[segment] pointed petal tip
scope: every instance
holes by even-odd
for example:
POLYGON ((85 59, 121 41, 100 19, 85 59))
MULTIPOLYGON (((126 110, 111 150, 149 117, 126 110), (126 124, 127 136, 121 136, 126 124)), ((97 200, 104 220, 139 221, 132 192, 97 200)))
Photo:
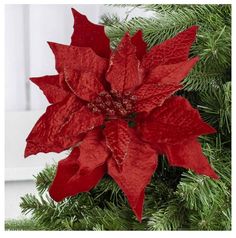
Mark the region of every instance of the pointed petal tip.
POLYGON ((55 48, 56 43, 55 42, 47 41, 47 43, 51 49, 53 51, 55 48))
POLYGON ((37 85, 39 82, 41 77, 30 77, 29 80, 33 83, 37 85))
POLYGON ((199 26, 198 25, 194 25, 191 27, 189 27, 194 29, 197 30, 199 29, 199 26))
POLYGON ((122 48, 124 46, 128 47, 126 46, 130 45, 128 46, 132 45, 132 47, 134 47, 132 43, 131 42, 131 36, 129 32, 127 32, 129 31, 125 32, 119 43, 117 48, 115 49, 118 50, 120 46, 122 48))
POLYGON ((135 212, 136 218, 138 219, 139 223, 142 223, 142 211, 141 213, 135 212))
POLYGON ((143 34, 142 30, 140 29, 138 30, 134 33, 132 37, 137 37, 142 38, 143 34))
POLYGON ((186 31, 190 32, 190 35, 192 31, 192 34, 195 38, 193 41, 194 43, 196 40, 196 37, 199 27, 200 26, 194 25, 193 26, 187 29, 186 31))
POLYGON ((83 14, 78 11, 74 8, 71 8, 72 13, 75 18, 76 14, 77 16, 84 17, 87 19, 86 15, 83 14))
POLYGON ((190 31, 191 31, 195 33, 196 34, 199 28, 199 26, 198 25, 194 25, 190 27, 185 30, 189 32, 190 31))
POLYGON ((28 158, 29 156, 38 154, 40 152, 35 151, 32 147, 32 144, 31 143, 26 141, 27 144, 26 145, 24 153, 24 158, 28 158))
POLYGON ((77 12, 75 8, 71 8, 71 10, 73 14, 73 15, 77 12))
POLYGON ((60 45, 60 44, 55 42, 49 41, 47 41, 48 44, 51 48, 57 46, 55 45, 60 45))
POLYGON ((132 45, 133 44, 136 48, 136 54, 138 59, 141 60, 142 60, 143 56, 146 54, 147 48, 147 44, 144 40, 143 38, 143 34, 141 29, 137 30, 131 38, 132 45))
POLYGON ((27 145, 26 146, 24 153, 24 157, 25 159, 29 157, 30 155, 34 155, 33 154, 29 149, 27 145))
POLYGON ((131 37, 129 32, 128 31, 126 32, 125 33, 123 37, 123 39, 130 39, 131 37))
POLYGON ((197 31, 199 28, 199 26, 197 25, 193 25, 192 28, 197 31))
POLYGON ((142 30, 140 29, 138 30, 137 30, 135 34, 143 35, 142 34, 142 30))
POLYGON ((140 224, 141 222, 142 224, 142 217, 137 217, 137 218, 140 224))
MULTIPOLYGON (((133 35, 132 37, 138 37, 142 38, 143 37, 143 33, 142 29, 138 29, 133 35)), ((145 43, 146 43, 146 42, 145 41, 145 43)))
POLYGON ((215 180, 219 180, 220 179, 220 175, 219 177, 218 175, 213 169, 212 167, 211 170, 206 173, 206 177, 207 176, 215 180))
POLYGON ((192 69, 198 62, 199 60, 200 62, 200 57, 198 56, 192 58, 190 58, 189 61, 192 66, 192 69))
POLYGON ((196 56, 190 59, 191 60, 195 62, 198 62, 200 59, 200 57, 198 56, 196 56))
POLYGON ((211 128, 211 132, 212 134, 217 133, 217 130, 214 128, 210 126, 211 128))
POLYGON ((199 28, 199 26, 195 25, 193 25, 179 33, 177 36, 182 36, 180 37, 184 36, 184 37, 188 36, 189 38, 190 40, 191 38, 191 44, 193 44, 196 40, 196 35, 199 28))
POLYGON ((132 209, 134 212, 140 224, 142 222, 143 206, 145 194, 145 188, 144 191, 141 193, 139 198, 135 207, 132 208, 132 209))
POLYGON ((197 174, 206 176, 207 177, 211 179, 218 180, 220 179, 220 175, 219 177, 213 169, 210 169, 212 170, 203 173, 203 172, 200 173, 196 172, 197 174))
POLYGON ((206 133, 204 134, 213 134, 217 133, 217 130, 213 127, 207 123, 203 122, 205 123, 207 128, 206 129, 206 133))
POLYGON ((29 80, 34 83, 37 81, 36 78, 37 77, 30 77, 29 80))
POLYGON ((220 179, 220 175, 219 177, 217 174, 210 165, 204 170, 200 171, 193 169, 190 168, 191 172, 192 171, 198 175, 207 177, 211 179, 218 180, 220 179))
POLYGON ((26 150, 24 153, 24 159, 27 159, 29 155, 26 153, 26 150))
POLYGON ((214 175, 211 176, 213 179, 218 180, 220 179, 220 175, 219 177, 215 172, 214 175))
MULTIPOLYGON (((208 161, 207 163, 209 164, 205 165, 205 169, 200 169, 202 170, 197 169, 197 170, 193 169, 191 170, 195 173, 202 176, 205 176, 211 179, 218 180, 220 179, 220 177, 215 171, 211 164, 208 161)), ((204 156, 207 161, 209 160, 204 156)))
POLYGON ((56 48, 58 46, 65 46, 67 45, 63 45, 63 44, 50 41, 47 41, 47 42, 49 46, 52 50, 56 48))

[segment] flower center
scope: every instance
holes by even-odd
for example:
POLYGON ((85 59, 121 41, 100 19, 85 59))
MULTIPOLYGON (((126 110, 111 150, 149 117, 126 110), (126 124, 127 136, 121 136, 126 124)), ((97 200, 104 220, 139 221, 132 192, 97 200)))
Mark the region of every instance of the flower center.
POLYGON ((122 118, 127 116, 128 115, 133 112, 133 108, 136 100, 135 96, 133 95, 128 91, 123 94, 112 89, 110 93, 106 92, 105 91, 100 93, 94 100, 87 105, 90 110, 95 113, 101 113, 105 115, 106 115, 107 119, 114 119, 122 117, 122 118))

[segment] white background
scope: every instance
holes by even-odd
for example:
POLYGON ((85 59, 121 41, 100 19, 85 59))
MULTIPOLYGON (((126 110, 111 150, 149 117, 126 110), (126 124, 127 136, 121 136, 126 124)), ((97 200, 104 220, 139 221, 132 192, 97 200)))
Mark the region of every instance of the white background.
MULTIPOLYGON (((70 44, 70 39, 73 28, 73 18, 71 12, 71 7, 73 7, 82 13, 87 15, 88 19, 95 23, 98 23, 100 16, 105 13, 117 13, 121 19, 125 17, 129 8, 117 8, 109 6, 99 5, 5 5, 5 98, 5 165, 6 169, 5 174, 5 215, 6 219, 13 218, 17 218, 21 216, 19 205, 20 197, 28 193, 35 193, 35 187, 32 175, 38 172, 47 165, 64 157, 66 153, 57 154, 53 153, 45 154, 40 154, 24 159, 23 156, 25 145, 25 139, 39 117, 45 110, 48 104, 42 92, 33 84, 27 79, 30 77, 56 73, 54 66, 54 57, 46 41, 52 41, 65 44, 70 44)), ((135 9, 129 16, 150 16, 151 12, 145 12, 139 9, 135 9)))

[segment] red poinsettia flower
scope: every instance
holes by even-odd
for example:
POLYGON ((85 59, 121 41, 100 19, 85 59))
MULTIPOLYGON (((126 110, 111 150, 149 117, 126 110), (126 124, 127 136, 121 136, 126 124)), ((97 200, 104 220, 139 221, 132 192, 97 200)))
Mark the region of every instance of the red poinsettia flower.
POLYGON ((70 196, 93 189, 106 172, 114 179, 126 195, 130 205, 137 217, 141 222, 145 189, 157 166, 157 155, 162 154, 166 155, 171 166, 178 166, 193 170, 197 173, 209 176, 213 178, 218 178, 203 154, 197 136, 205 134, 214 133, 216 130, 202 120, 197 110, 193 108, 187 100, 179 96, 172 96, 177 90, 181 89, 181 81, 189 72, 198 60, 198 57, 188 58, 190 48, 196 37, 197 26, 193 26, 174 37, 154 47, 147 52, 145 43, 142 38, 142 32, 138 31, 132 38, 127 32, 115 51, 111 51, 108 39, 104 32, 104 27, 89 22, 86 17, 72 9, 75 21, 71 46, 48 42, 55 56, 58 75, 47 76, 30 79, 40 87, 51 104, 35 125, 28 137, 25 152, 25 157, 42 152, 59 152, 72 148, 71 153, 67 158, 59 162, 55 178, 49 190, 51 196, 56 202, 70 196))

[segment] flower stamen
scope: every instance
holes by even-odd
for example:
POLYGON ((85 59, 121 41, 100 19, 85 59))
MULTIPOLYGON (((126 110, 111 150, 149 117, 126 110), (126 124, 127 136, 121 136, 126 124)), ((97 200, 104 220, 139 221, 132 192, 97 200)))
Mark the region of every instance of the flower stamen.
POLYGON ((100 113, 104 114, 107 118, 112 119, 121 117, 122 118, 126 117, 129 114, 133 112, 133 110, 134 104, 136 99, 134 95, 131 94, 131 92, 127 91, 122 94, 122 93, 115 90, 111 90, 110 93, 104 91, 100 93, 99 94, 94 100, 87 105, 90 110, 95 113, 100 113))

